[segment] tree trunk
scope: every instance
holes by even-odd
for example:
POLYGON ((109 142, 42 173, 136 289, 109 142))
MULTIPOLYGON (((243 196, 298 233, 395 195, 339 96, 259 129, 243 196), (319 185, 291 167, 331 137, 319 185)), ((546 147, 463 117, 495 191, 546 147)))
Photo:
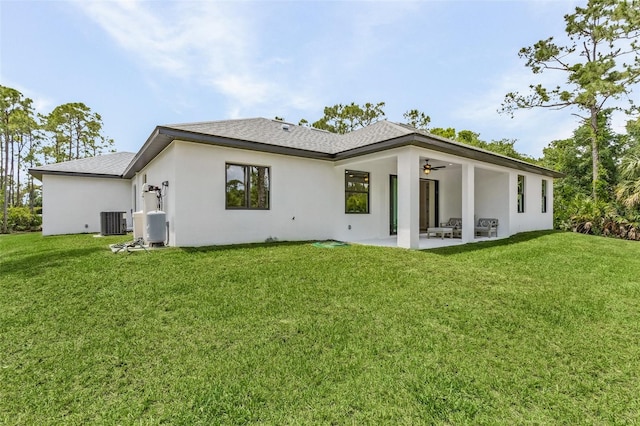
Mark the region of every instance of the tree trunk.
POLYGON ((15 169, 15 161, 16 141, 12 140, 10 156, 11 156, 10 163, 9 175, 11 176, 10 183, 10 192, 9 205, 13 207, 16 205, 16 199, 15 176, 16 176, 15 169))
POLYGON ((76 154, 74 159, 78 159, 81 158, 80 155, 80 146, 81 142, 80 137, 80 132, 78 128, 76 128, 76 139, 77 137, 76 144, 76 154))
POLYGON ((32 215, 34 212, 34 190, 33 177, 29 176, 28 180, 29 196, 29 210, 32 215))
POLYGON ((8 186, 9 188, 8 172, 9 160, 8 162, 9 154, 9 144, 8 123, 7 119, 7 129, 5 133, 4 159, 3 182, 4 199, 3 206, 3 214, 2 233, 8 233, 8 213, 9 195, 8 186))
POLYGON ((592 107, 590 121, 591 129, 592 165, 592 196, 595 202, 598 196, 597 191, 599 176, 599 155, 598 132, 598 120, 597 109, 593 108, 592 107))
POLYGON ((22 205, 21 189, 20 182, 20 173, 22 164, 21 163, 21 154, 20 150, 18 150, 18 154, 16 160, 17 173, 16 174, 16 195, 13 206, 14 205, 15 206, 21 207, 22 205))
MULTIPOLYGON (((0 194, 4 194, 4 189, 3 191, 4 185, 4 146, 5 142, 4 138, 4 134, 3 134, 1 135, 0 136, 0 194)), ((0 234, 2 231, 2 227, 0 222, 0 234)))
POLYGON ((65 161, 69 161, 73 159, 73 133, 71 127, 69 130, 69 147, 68 158, 65 159, 65 161))

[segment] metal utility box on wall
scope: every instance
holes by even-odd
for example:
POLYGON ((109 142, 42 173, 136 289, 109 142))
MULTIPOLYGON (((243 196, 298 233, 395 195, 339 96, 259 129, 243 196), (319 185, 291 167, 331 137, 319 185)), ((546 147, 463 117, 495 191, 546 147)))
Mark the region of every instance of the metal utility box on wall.
POLYGON ((126 235, 126 212, 100 212, 101 222, 101 235, 126 235))

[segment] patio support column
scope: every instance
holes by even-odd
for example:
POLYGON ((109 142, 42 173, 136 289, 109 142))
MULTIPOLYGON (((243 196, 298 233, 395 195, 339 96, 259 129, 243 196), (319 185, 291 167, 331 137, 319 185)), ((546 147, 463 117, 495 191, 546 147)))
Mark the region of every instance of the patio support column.
POLYGON ((397 156, 398 196, 398 219, 397 242, 398 247, 413 249, 419 249, 419 193, 420 189, 419 185, 420 161, 418 152, 413 147, 407 147, 397 156))
POLYGON ((475 238, 475 196, 475 168, 473 164, 463 164, 462 169, 462 241, 466 243, 469 242, 473 242, 475 238))

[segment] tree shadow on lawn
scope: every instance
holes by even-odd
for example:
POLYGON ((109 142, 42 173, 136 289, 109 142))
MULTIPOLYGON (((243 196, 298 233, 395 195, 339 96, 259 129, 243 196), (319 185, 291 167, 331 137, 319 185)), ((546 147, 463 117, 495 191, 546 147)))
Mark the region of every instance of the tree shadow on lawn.
POLYGON ((21 256, 15 260, 0 261, 0 271, 9 274, 17 274, 26 277, 34 277, 43 273, 45 269, 58 267, 63 265, 70 259, 76 259, 79 257, 84 257, 94 253, 104 251, 104 248, 98 247, 83 248, 63 250, 49 250, 29 255, 21 256))
POLYGON ((551 230, 547 230, 545 231, 535 231, 519 233, 507 238, 492 240, 487 240, 474 243, 423 250, 425 252, 432 254, 447 256, 476 251, 496 247, 506 246, 520 243, 555 234, 564 232, 565 231, 551 230))

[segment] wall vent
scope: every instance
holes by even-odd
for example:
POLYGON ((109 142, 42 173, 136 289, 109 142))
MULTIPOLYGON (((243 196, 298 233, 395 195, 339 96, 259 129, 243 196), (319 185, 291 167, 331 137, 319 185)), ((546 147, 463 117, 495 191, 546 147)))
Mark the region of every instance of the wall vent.
POLYGON ((101 235, 105 236, 110 235, 126 235, 126 212, 100 212, 101 224, 101 235))

